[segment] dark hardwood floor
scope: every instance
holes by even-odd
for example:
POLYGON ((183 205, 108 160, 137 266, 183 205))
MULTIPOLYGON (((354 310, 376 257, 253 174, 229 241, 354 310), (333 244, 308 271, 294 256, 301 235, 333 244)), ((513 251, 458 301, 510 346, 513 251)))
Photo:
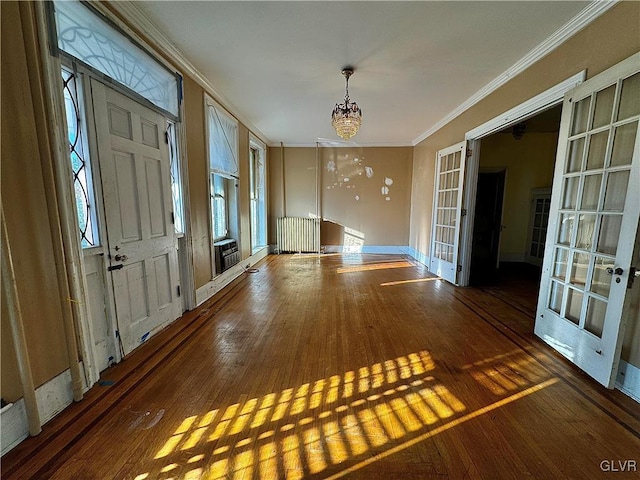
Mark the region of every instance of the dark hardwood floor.
POLYGON ((638 478, 638 472, 602 471, 612 461, 640 461, 640 406, 619 392, 602 388, 532 335, 534 312, 517 296, 485 288, 456 288, 430 275, 425 268, 401 257, 365 255, 271 256, 258 265, 259 272, 242 276, 218 296, 184 316, 103 375, 103 385, 97 385, 79 402, 48 423, 40 436, 25 441, 2 459, 2 479, 310 479, 559 479, 638 478))

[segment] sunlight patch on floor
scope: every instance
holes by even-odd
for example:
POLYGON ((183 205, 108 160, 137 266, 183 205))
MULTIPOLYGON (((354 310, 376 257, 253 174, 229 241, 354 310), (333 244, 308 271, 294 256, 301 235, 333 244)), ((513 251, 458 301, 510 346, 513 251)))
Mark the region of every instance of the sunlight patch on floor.
POLYGON ((135 477, 139 480, 147 478, 175 479, 198 478, 217 480, 232 478, 258 478, 262 480, 277 478, 299 479, 311 475, 334 472, 334 479, 369 464, 377 458, 402 449, 545 387, 558 380, 552 379, 535 385, 524 377, 512 378, 508 365, 529 361, 521 354, 519 358, 514 352, 466 365, 462 371, 466 371, 482 385, 497 394, 510 396, 467 414, 468 408, 452 391, 430 374, 436 366, 428 351, 419 351, 298 386, 254 398, 241 397, 237 403, 184 419, 157 453, 152 470, 135 477), (337 465, 345 468, 335 475, 337 465))

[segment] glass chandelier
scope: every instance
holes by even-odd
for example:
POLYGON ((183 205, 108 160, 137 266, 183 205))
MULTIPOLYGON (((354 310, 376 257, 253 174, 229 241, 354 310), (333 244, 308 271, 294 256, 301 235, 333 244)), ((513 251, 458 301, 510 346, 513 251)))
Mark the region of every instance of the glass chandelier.
POLYGON ((347 140, 354 136, 358 131, 362 122, 362 111, 356 103, 350 101, 348 86, 349 78, 354 72, 353 68, 348 67, 342 70, 342 74, 346 80, 346 95, 343 103, 337 103, 334 108, 332 114, 332 125, 338 134, 342 139, 347 140))

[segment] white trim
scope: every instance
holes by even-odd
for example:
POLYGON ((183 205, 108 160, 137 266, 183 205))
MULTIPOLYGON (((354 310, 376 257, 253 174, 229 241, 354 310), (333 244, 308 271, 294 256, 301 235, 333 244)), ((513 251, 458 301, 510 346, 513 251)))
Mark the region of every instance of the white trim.
POLYGON ((269 254, 269 248, 264 246, 261 250, 235 265, 196 290, 196 306, 199 306, 232 282, 253 265, 264 258, 269 254))
POLYGON ((473 229, 475 218, 475 210, 481 143, 480 138, 505 127, 510 124, 516 123, 541 111, 562 102, 565 94, 583 81, 587 72, 583 70, 545 91, 499 115, 466 133, 465 138, 468 142, 468 147, 471 151, 471 155, 468 159, 464 190, 464 207, 467 213, 461 225, 461 260, 462 270, 458 278, 458 286, 469 286, 473 229))
POLYGON ((616 4, 620 0, 602 0, 592 2, 568 22, 523 57, 508 69, 473 95, 412 142, 414 146, 432 135, 454 119, 479 102, 561 45, 567 40, 592 22, 616 4))
POLYGON ((195 279, 193 255, 193 239, 191 223, 191 211, 189 207, 190 194, 190 190, 188 166, 188 156, 186 142, 187 134, 184 113, 184 98, 180 103, 180 114, 181 120, 176 123, 180 172, 180 178, 182 185, 183 207, 184 239, 185 251, 179 260, 180 266, 183 270, 185 277, 186 285, 181 284, 181 292, 183 296, 183 305, 186 310, 190 310, 196 307, 195 283, 195 279))
MULTIPOLYGON (((99 11, 113 21, 128 34, 149 51, 157 59, 162 59, 161 55, 134 31, 131 27, 141 32, 160 50, 176 65, 171 68, 178 68, 201 86, 227 110, 235 113, 232 115, 266 144, 270 143, 266 136, 250 121, 245 116, 240 114, 238 108, 211 83, 176 47, 173 43, 134 2, 109 2, 109 9, 96 2, 100 6, 99 11), (118 18, 113 12, 127 19, 128 25, 118 18)), ((166 65, 167 61, 161 61, 166 65)))
MULTIPOLYGON (((46 423, 63 410, 73 402, 72 382, 69 368, 35 390, 38 408, 42 424, 46 423)), ((13 403, 12 407, 3 411, 1 415, 1 455, 5 454, 29 436, 26 412, 23 397, 13 403)))
POLYGON ((465 177, 463 200, 463 208, 467 214, 462 218, 460 240, 460 258, 459 262, 462 267, 462 269, 458 276, 458 286, 469 286, 473 235, 473 231, 475 220, 475 215, 477 188, 479 169, 479 163, 481 147, 481 141, 478 139, 468 139, 467 144, 467 151, 471 150, 471 155, 468 159, 465 177))
POLYGON ((259 138, 254 134, 251 132, 249 132, 249 145, 259 149, 263 149, 266 154, 267 145, 259 138))
POLYGON ((615 385, 618 389, 638 402, 640 402, 640 368, 637 367, 621 359, 620 362, 615 385))
POLYGON ((563 97, 566 92, 574 88, 585 80, 586 76, 586 70, 582 70, 569 78, 524 102, 497 116, 481 125, 467 132, 465 136, 466 139, 478 139, 487 136, 500 130, 510 125, 517 123, 542 111, 558 103, 563 97))

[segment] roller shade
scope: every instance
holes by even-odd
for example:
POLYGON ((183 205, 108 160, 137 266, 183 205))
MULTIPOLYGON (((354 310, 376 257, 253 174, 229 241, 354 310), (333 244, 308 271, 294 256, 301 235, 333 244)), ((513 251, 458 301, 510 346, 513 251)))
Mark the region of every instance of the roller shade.
POLYGON ((207 102, 207 116, 209 147, 209 155, 210 167, 212 171, 232 176, 236 178, 239 178, 238 153, 238 122, 220 107, 211 103, 207 102))

